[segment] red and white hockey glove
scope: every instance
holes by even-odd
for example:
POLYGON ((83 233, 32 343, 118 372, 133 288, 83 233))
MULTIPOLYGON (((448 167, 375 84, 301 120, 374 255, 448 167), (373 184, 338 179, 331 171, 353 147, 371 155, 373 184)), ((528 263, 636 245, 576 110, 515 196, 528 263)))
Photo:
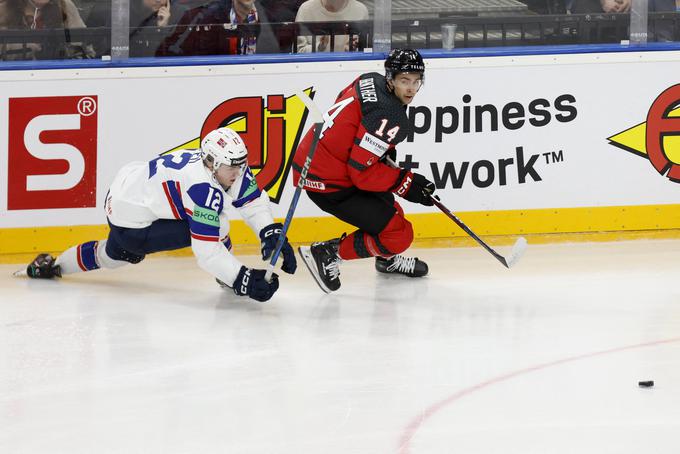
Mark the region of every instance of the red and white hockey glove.
POLYGON ((433 204, 431 197, 435 190, 435 185, 421 174, 413 173, 406 170, 402 170, 398 184, 394 187, 393 192, 398 195, 411 202, 421 204, 428 206, 432 206, 433 204))

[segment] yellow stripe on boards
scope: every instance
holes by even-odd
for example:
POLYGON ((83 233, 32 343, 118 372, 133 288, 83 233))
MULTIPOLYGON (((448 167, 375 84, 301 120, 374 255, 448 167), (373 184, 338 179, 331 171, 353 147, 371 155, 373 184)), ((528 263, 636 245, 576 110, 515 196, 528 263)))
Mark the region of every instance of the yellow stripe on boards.
MULTIPOLYGON (((532 243, 541 243, 591 241, 614 241, 624 239, 653 238, 680 238, 680 205, 634 206, 573 208, 492 211, 488 212, 461 212, 455 214, 477 234, 493 245, 512 244, 516 235, 526 235, 532 243)), ((107 238, 109 228, 105 225, 73 226, 0 229, 0 261, 6 263, 20 263, 30 259, 39 252, 59 253, 71 246, 87 241, 107 238)), ((415 247, 437 247, 470 246, 476 244, 454 223, 442 213, 407 214, 415 230, 415 247)), ((354 228, 334 218, 326 217, 304 217, 293 220, 288 236, 291 243, 307 243, 336 237, 345 232, 350 233, 354 228)), ((237 254, 254 254, 259 252, 259 239, 242 220, 234 220, 231 224, 231 237, 237 254)), ((187 249, 164 254, 186 256, 192 253, 187 249)))

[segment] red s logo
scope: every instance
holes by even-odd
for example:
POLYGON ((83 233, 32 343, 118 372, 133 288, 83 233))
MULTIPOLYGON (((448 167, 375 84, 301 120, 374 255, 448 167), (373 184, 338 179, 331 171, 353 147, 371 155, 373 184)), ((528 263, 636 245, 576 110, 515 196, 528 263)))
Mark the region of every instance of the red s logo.
POLYGON ((58 97, 9 98, 8 185, 8 210, 96 207, 97 116, 97 96, 65 96, 58 97))

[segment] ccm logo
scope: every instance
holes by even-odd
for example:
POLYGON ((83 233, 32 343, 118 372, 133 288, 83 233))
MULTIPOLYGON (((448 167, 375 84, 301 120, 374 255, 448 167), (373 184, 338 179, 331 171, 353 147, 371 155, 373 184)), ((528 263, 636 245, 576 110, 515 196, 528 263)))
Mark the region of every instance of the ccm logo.
POLYGON ((276 229, 271 229, 269 230, 264 233, 264 237, 266 238, 272 235, 277 234, 281 234, 281 229, 279 228, 274 228, 276 229))
POLYGON ((412 177, 408 176, 401 185, 397 191, 398 195, 402 196, 407 192, 410 185, 412 181, 412 177))
POLYGON ((250 269, 247 269, 245 272, 241 282, 241 287, 240 292, 241 290, 241 295, 246 295, 248 292, 248 284, 251 276, 250 273, 250 269))
POLYGON ((97 96, 65 96, 57 97, 9 98, 8 165, 8 210, 96 207, 97 125, 97 96))

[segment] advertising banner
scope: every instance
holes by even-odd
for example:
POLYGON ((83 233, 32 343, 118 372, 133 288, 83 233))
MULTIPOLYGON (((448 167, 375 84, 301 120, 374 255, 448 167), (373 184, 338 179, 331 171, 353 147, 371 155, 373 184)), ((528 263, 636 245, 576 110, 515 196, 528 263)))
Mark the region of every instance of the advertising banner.
MULTIPOLYGON (((397 147, 399 164, 434 180, 442 200, 457 212, 657 205, 671 205, 680 202, 680 61, 676 52, 667 52, 643 63, 635 52, 616 56, 520 57, 498 61, 482 58, 472 60, 438 59, 428 60, 424 86, 407 109, 413 132, 397 147)), ((102 202, 117 170, 132 160, 150 160, 173 149, 198 147, 200 137, 217 126, 228 125, 242 133, 250 153, 249 160, 259 182, 275 203, 275 217, 284 217, 293 193, 290 165, 296 146, 311 124, 296 91, 307 90, 323 112, 332 106, 337 93, 363 72, 382 71, 380 61, 339 63, 324 62, 269 65, 231 65, 227 67, 135 68, 113 72, 109 69, 59 70, 36 79, 27 71, 1 75, 0 101, 5 107, 0 114, 0 158, 0 228, 106 224, 102 202)), ((319 217, 325 215, 303 195, 295 215, 302 217, 319 217)), ((403 202, 406 213, 435 213, 435 209, 403 202)))

